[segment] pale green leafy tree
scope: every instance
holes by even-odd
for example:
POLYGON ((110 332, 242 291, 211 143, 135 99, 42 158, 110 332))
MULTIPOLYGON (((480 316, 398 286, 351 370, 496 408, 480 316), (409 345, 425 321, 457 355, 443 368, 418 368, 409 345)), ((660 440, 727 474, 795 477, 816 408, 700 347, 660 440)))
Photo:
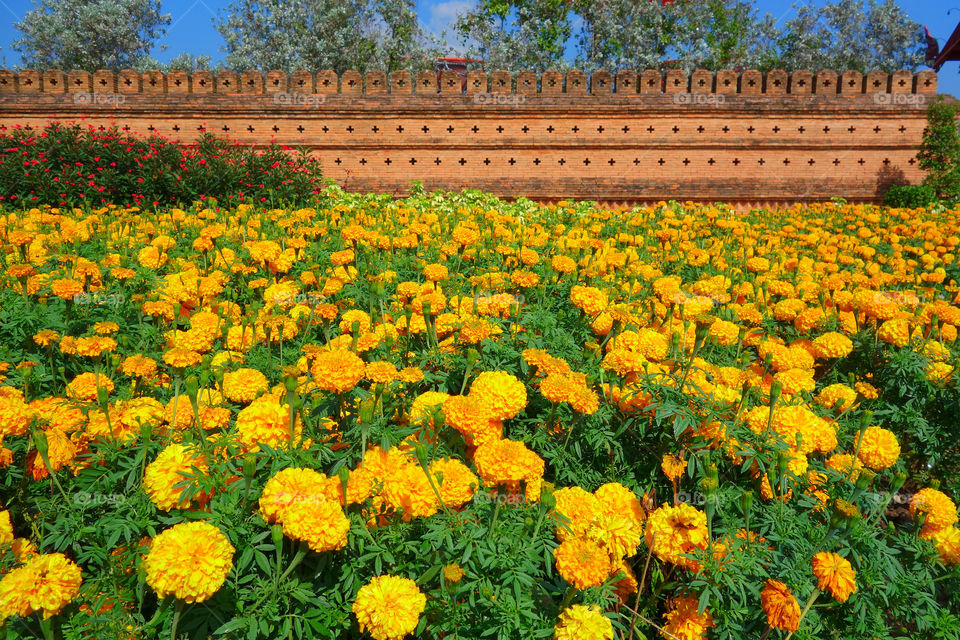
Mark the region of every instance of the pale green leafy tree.
POLYGON ((14 27, 23 35, 12 43, 12 49, 22 54, 20 68, 78 70, 94 71, 100 69, 117 70, 133 67, 146 57, 157 39, 166 34, 165 26, 170 24, 170 15, 161 13, 160 0, 40 0, 14 27))
POLYGON ((413 0, 234 0, 214 23, 226 42, 226 67, 240 71, 251 69, 266 71, 277 69, 286 71, 331 69, 339 73, 350 69, 362 72, 370 70, 392 71, 403 68, 413 69, 422 68, 435 53, 431 49, 431 43, 418 23, 413 0))

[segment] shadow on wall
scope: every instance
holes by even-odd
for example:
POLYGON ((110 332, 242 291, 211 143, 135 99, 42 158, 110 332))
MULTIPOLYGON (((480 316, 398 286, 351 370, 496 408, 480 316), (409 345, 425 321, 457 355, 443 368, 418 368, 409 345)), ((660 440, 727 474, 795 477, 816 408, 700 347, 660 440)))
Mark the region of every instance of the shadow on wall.
POLYGON ((895 165, 886 165, 877 172, 876 188, 875 193, 878 198, 882 199, 891 186, 898 185, 907 185, 911 183, 906 177, 904 171, 895 165))

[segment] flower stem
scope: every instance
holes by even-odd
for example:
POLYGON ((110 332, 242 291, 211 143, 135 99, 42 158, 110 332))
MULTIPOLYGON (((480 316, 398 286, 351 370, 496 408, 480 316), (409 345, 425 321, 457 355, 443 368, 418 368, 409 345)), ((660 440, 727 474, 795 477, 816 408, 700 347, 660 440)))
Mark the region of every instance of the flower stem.
POLYGON ((170 639, 172 640, 176 640, 180 617, 184 607, 184 601, 177 599, 175 606, 175 610, 172 623, 170 639))
MULTIPOLYGON (((818 588, 814 590, 814 591, 804 607, 798 620, 798 627, 801 622, 805 616, 814 603, 818 596, 823 592, 818 588)), ((787 636, 786 640, 790 640, 790 638, 795 634, 792 632, 787 636)))

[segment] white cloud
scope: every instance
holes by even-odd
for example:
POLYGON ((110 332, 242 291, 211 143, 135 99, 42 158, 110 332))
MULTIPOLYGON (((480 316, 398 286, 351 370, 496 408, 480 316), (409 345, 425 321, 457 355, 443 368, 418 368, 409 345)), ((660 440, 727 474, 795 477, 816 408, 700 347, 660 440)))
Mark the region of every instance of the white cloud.
POLYGON ((444 44, 449 48, 451 53, 459 52, 461 48, 458 38, 453 29, 454 24, 460 15, 469 11, 476 6, 476 0, 445 0, 431 5, 427 10, 426 20, 422 20, 422 25, 427 32, 439 38, 445 32, 444 44))

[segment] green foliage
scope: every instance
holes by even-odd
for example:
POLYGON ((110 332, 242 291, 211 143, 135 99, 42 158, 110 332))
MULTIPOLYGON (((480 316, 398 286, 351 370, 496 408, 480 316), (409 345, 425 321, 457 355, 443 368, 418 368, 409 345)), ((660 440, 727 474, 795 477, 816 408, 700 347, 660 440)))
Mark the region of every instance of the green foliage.
POLYGON ((235 0, 218 14, 215 24, 226 42, 226 67, 241 71, 251 69, 264 72, 275 69, 287 71, 332 69, 338 73, 348 70, 383 70, 389 72, 399 69, 418 70, 429 64, 429 59, 437 56, 436 45, 419 26, 413 0, 235 0))
POLYGON ((924 183, 932 189, 940 199, 955 199, 960 196, 960 135, 958 135, 958 117, 960 117, 960 105, 955 101, 947 101, 943 96, 939 96, 927 107, 927 125, 924 130, 920 150, 917 155, 919 168, 927 172, 924 183))
POLYGON ((919 185, 892 185, 885 194, 883 204, 885 206, 897 208, 918 208, 927 206, 937 201, 937 195, 933 187, 926 184, 919 185))
POLYGON ((38 133, 32 129, 17 128, 0 136, 0 202, 82 206, 101 206, 107 204, 189 204, 196 200, 216 199, 228 202, 287 203, 293 204, 307 202, 321 187, 322 174, 319 164, 302 149, 295 153, 274 143, 262 152, 204 132, 193 144, 180 144, 158 136, 143 138, 120 132, 116 127, 105 131, 53 122, 38 133))
POLYGON ((160 0, 41 0, 14 26, 23 36, 13 42, 12 48, 21 53, 23 67, 41 70, 51 69, 95 71, 101 69, 116 71, 137 65, 147 56, 156 39, 166 34, 165 26, 171 23, 170 14, 160 14, 161 4, 160 0))

